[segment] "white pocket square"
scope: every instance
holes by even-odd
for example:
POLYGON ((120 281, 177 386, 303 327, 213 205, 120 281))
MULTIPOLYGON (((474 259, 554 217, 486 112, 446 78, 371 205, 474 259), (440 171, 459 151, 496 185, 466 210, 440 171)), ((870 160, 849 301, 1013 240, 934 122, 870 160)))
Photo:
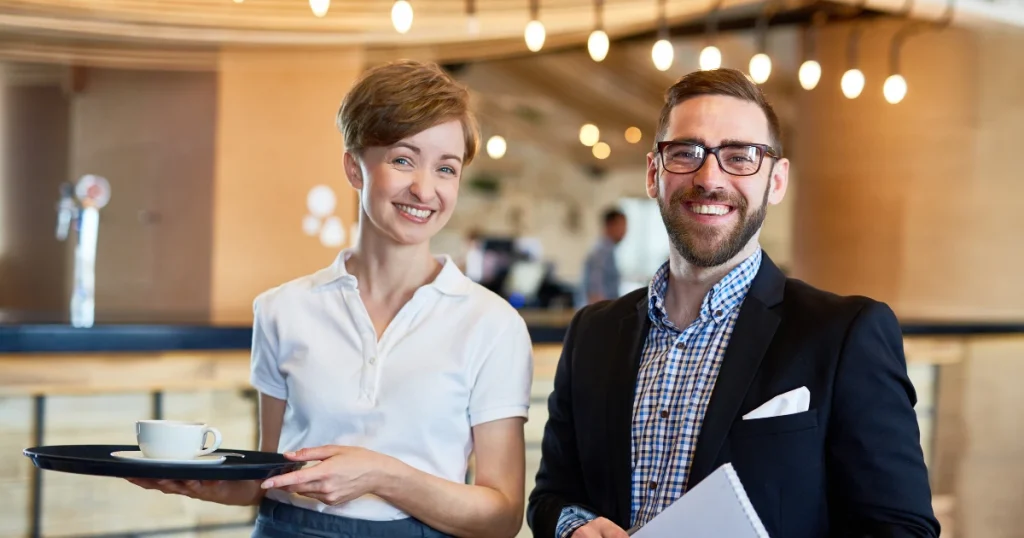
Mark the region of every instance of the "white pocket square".
POLYGON ((803 412, 809 410, 810 395, 809 390, 805 386, 779 395, 743 416, 743 420, 760 419, 781 416, 803 412))

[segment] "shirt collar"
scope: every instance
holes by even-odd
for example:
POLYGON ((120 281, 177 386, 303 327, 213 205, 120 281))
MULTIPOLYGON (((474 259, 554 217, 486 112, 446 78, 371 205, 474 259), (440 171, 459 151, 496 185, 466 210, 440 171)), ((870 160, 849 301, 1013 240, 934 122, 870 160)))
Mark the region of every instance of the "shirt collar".
MULTIPOLYGON (((426 286, 443 294, 453 296, 463 296, 469 293, 473 282, 464 275, 449 255, 443 255, 434 257, 442 265, 442 269, 431 283, 426 286)), ((353 290, 357 289, 358 283, 355 276, 349 273, 346 268, 345 263, 354 253, 354 249, 349 248, 341 251, 331 265, 320 270, 313 275, 313 282, 315 287, 322 287, 334 283, 338 283, 346 289, 353 290)))
MULTIPOLYGON (((726 275, 705 295, 700 308, 699 318, 705 322, 713 320, 717 323, 721 322, 736 308, 742 303, 760 267, 762 258, 762 250, 759 246, 756 251, 726 275)), ((648 292, 648 314, 653 324, 662 327, 669 327, 679 331, 669 320, 665 308, 665 295, 668 287, 669 263, 665 262, 657 271, 651 281, 648 292)))

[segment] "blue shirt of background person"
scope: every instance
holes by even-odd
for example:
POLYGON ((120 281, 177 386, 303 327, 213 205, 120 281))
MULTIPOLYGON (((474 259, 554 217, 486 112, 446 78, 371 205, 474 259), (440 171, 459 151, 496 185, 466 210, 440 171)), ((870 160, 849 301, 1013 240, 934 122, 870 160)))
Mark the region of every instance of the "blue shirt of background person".
POLYGON ((621 276, 617 266, 615 255, 615 249, 625 236, 627 229, 627 220, 624 213, 616 209, 606 210, 603 216, 603 231, 602 236, 586 257, 583 269, 580 290, 576 305, 580 307, 603 300, 609 300, 619 298, 620 292, 621 276))

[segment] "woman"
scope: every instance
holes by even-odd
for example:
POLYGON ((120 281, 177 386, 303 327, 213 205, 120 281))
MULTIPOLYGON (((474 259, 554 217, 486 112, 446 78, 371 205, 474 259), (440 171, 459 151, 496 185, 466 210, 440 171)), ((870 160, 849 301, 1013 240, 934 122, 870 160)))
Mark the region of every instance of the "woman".
POLYGON ((253 537, 276 538, 299 536, 513 536, 521 529, 524 497, 524 432, 532 375, 531 344, 524 321, 508 303, 465 277, 450 258, 432 256, 428 242, 449 220, 455 207, 462 172, 477 152, 478 136, 468 105, 468 93, 435 65, 403 60, 372 69, 360 79, 343 101, 337 119, 345 140, 344 168, 350 184, 360 193, 358 246, 342 251, 332 266, 267 291, 255 299, 251 381, 260 393, 260 451, 282 452, 293 461, 320 462, 262 482, 180 482, 132 480, 141 486, 225 504, 260 505, 253 537), (471 451, 475 458, 474 485, 464 483, 471 451))

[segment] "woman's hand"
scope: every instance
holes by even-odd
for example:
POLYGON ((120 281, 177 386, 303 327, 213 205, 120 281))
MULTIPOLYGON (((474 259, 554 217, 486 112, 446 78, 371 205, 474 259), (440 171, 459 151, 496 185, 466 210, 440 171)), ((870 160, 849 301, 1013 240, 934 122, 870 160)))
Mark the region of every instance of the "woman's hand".
POLYGON ((313 498, 327 505, 339 505, 375 491, 386 477, 400 468, 400 462, 394 458, 360 447, 329 445, 319 447, 307 448, 283 454, 290 460, 303 462, 321 461, 315 465, 267 479, 262 485, 264 489, 275 488, 313 498))
POLYGON ((127 481, 145 489, 157 490, 167 494, 175 494, 210 502, 227 505, 246 506, 258 504, 264 493, 255 481, 201 481, 193 480, 187 481, 128 478, 127 481))

